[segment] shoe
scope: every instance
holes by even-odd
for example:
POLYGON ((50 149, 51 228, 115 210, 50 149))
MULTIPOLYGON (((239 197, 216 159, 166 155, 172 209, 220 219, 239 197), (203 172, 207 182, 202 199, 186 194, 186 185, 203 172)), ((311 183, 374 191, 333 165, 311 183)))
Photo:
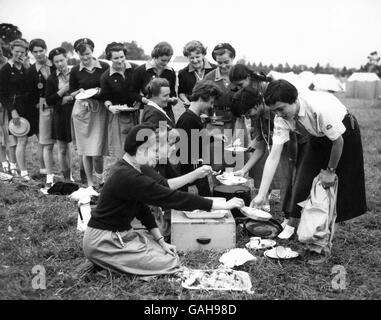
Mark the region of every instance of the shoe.
POLYGON ((281 224, 282 228, 284 229, 288 223, 289 219, 284 219, 282 223, 281 224))
POLYGON ((10 169, 10 174, 12 174, 14 176, 18 176, 19 175, 17 169, 10 169))
POLYGON ((21 176, 21 177, 23 180, 28 182, 32 180, 31 179, 29 175, 28 174, 26 175, 21 176))
POLYGON ((278 236, 279 239, 283 239, 285 240, 290 239, 293 235, 295 231, 295 227, 294 227, 287 225, 286 225, 284 229, 278 236))

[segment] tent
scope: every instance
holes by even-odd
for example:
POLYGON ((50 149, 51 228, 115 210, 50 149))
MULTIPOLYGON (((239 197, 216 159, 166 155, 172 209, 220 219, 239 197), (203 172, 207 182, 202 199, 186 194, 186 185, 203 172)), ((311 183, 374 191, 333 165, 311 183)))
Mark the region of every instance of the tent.
POLYGON ((364 73, 357 72, 359 73, 353 73, 348 79, 346 85, 346 97, 350 98, 369 99, 375 99, 380 98, 381 94, 381 81, 377 74, 373 73, 369 73, 363 72, 364 73))
POLYGON ((340 92, 344 91, 344 88, 340 81, 334 75, 330 74, 316 74, 313 79, 314 90, 321 91, 340 92))
POLYGON ((295 86, 299 92, 307 90, 309 90, 309 83, 300 78, 299 76, 292 72, 285 73, 281 73, 276 71, 270 71, 267 76, 270 77, 275 80, 283 79, 289 82, 295 86))

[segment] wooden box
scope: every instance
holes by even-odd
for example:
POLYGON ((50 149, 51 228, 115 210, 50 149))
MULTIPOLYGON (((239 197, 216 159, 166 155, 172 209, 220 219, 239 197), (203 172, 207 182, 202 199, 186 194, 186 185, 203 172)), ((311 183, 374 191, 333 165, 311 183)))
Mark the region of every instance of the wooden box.
POLYGON ((236 226, 235 221, 230 211, 228 213, 224 218, 216 219, 189 219, 182 211, 172 210, 171 215, 171 243, 176 246, 178 251, 214 250, 219 251, 227 249, 235 248, 236 244, 236 226))

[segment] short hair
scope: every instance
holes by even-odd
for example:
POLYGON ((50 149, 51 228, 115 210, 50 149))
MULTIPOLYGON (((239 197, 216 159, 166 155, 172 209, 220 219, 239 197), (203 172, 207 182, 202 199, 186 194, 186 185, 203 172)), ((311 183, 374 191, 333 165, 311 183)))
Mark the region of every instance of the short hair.
POLYGON ((106 54, 106 58, 107 60, 111 60, 112 54, 112 52, 116 52, 123 51, 126 57, 127 55, 127 50, 123 43, 116 42, 112 42, 106 46, 105 52, 106 54))
POLYGON ((293 104, 296 100, 298 96, 298 92, 295 86, 289 82, 283 79, 281 79, 270 82, 265 92, 264 97, 266 105, 270 106, 274 105, 278 102, 282 102, 290 104, 293 104))
POLYGON ((263 102, 263 97, 259 90, 255 88, 249 86, 241 89, 234 94, 232 99, 232 103, 230 108, 233 115, 238 117, 247 113, 250 109, 255 108, 257 109, 263 102))
POLYGON ((36 47, 40 47, 46 50, 47 48, 46 44, 44 40, 39 38, 37 38, 32 40, 31 40, 29 44, 29 50, 32 52, 35 46, 36 47))
POLYGON ((203 44, 200 41, 196 40, 192 40, 185 45, 183 49, 183 55, 186 57, 188 57, 192 52, 196 51, 197 53, 201 53, 202 55, 206 55, 207 51, 203 44))
POLYGON ((147 93, 147 97, 150 98, 154 96, 158 96, 160 93, 162 87, 170 87, 169 81, 167 79, 163 78, 154 78, 148 83, 145 89, 145 90, 147 93))
POLYGON ((190 101, 197 101, 200 97, 202 101, 208 101, 211 97, 216 98, 218 98, 222 93, 221 89, 212 81, 208 80, 204 80, 197 83, 196 84, 193 89, 190 97, 190 101))
POLYGON ((252 74, 254 72, 249 67, 244 64, 237 64, 233 66, 232 66, 229 72, 229 79, 231 82, 235 82, 244 80, 252 74))
POLYGON ((155 45, 151 53, 151 57, 154 58, 158 58, 162 56, 172 56, 173 54, 173 49, 171 45, 167 42, 159 42, 159 43, 155 45))
POLYGON ((58 47, 53 49, 49 52, 49 53, 48 57, 50 61, 53 61, 54 57, 62 54, 63 55, 66 57, 67 55, 67 51, 62 47, 58 47))
POLYGON ((23 47, 27 52, 28 50, 28 42, 24 39, 17 39, 13 41, 10 44, 10 49, 13 50, 14 48, 14 47, 18 46, 23 47))
POLYGON ((78 53, 83 54, 83 52, 85 52, 87 48, 90 48, 93 53, 93 51, 95 46, 93 41, 91 39, 87 38, 82 38, 75 41, 74 46, 74 50, 78 53))
POLYGON ((226 53, 228 53, 231 58, 234 59, 236 55, 235 49, 228 43, 221 43, 217 45, 216 45, 212 52, 212 56, 215 61, 217 56, 220 56, 226 53))
POLYGON ((126 137, 124 144, 124 151, 129 154, 133 156, 136 155, 137 150, 139 146, 143 144, 148 140, 149 136, 145 136, 143 140, 138 140, 137 138, 137 134, 138 136, 140 130, 147 130, 147 134, 148 133, 150 129, 154 135, 155 134, 156 128, 152 123, 145 122, 147 123, 142 123, 135 126, 130 129, 126 137))

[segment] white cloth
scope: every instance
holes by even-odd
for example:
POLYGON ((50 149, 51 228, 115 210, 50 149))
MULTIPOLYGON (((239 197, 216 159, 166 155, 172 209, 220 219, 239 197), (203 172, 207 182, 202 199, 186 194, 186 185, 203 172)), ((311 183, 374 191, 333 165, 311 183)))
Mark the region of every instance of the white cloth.
MULTIPOLYGON (((312 136, 320 137, 327 136, 331 141, 335 140, 344 133, 346 129, 342 122, 347 112, 346 107, 332 94, 325 92, 320 92, 311 91, 307 92, 301 92, 298 97, 300 104, 300 109, 298 115, 299 121, 312 136)), ((289 131, 297 131, 296 127, 295 120, 287 120, 281 117, 275 116, 274 123, 273 144, 283 144, 289 140, 289 131)))

